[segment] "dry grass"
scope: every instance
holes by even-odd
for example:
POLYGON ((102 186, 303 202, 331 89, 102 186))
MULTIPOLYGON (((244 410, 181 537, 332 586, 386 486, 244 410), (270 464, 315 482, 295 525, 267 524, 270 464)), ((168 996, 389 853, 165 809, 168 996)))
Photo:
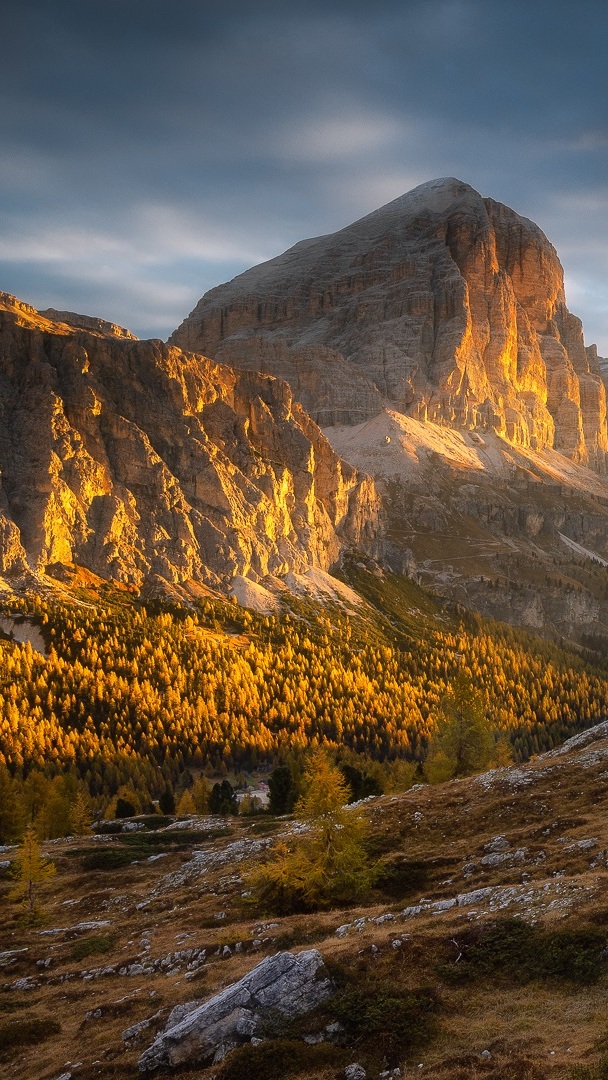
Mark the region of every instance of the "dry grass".
MULTIPOLYGON (((174 888, 158 889, 163 878, 187 865, 193 848, 216 852, 240 836, 256 838, 256 823, 239 820, 234 836, 193 843, 181 851, 168 847, 166 856, 154 862, 142 861, 110 871, 83 871, 76 848, 121 844, 120 838, 101 841, 65 841, 48 846, 58 871, 47 898, 44 922, 27 926, 18 910, 6 901, 7 878, 0 882, 3 917, 0 950, 27 948, 0 970, 0 1007, 4 1024, 22 1025, 16 1032, 35 1031, 35 1023, 53 1019, 62 1030, 49 1029, 41 1046, 18 1040, 5 1048, 1 1075, 19 1080, 53 1080, 65 1070, 84 1080, 136 1077, 139 1055, 175 1003, 209 996, 247 973, 261 958, 282 948, 319 947, 338 978, 356 987, 374 987, 389 1000, 427 987, 440 1001, 434 1035, 409 1060, 404 1050, 399 1059, 405 1076, 422 1075, 433 1079, 570 1080, 574 1064, 593 1066, 606 1049, 608 972, 594 985, 578 986, 563 979, 517 982, 507 968, 498 977, 477 977, 457 983, 445 978, 444 967, 468 932, 505 916, 533 917, 539 926, 571 931, 590 924, 608 932, 608 872, 600 853, 608 848, 608 820, 603 810, 607 787, 608 759, 583 754, 536 760, 527 769, 498 775, 490 786, 474 779, 382 798, 370 804, 373 848, 378 858, 417 864, 423 883, 419 890, 399 880, 390 893, 379 890, 358 908, 278 919, 266 918, 242 896, 244 864, 220 866, 174 888), (432 901, 484 886, 519 886, 531 899, 495 912, 488 900, 435 914, 427 910, 412 919, 366 924, 337 938, 335 929, 360 917, 370 920, 424 897, 432 901), (82 973, 93 968, 143 962, 185 948, 206 948, 207 962, 191 979, 184 970, 83 979, 82 973), (499 834, 506 836, 511 851, 526 848, 526 861, 492 867, 480 864, 487 843, 499 834), (126 1028, 158 1013, 157 1019, 136 1044, 126 1045, 120 1036, 126 1028), (107 920, 109 924, 83 931, 73 930, 80 922, 107 920), (578 840, 596 839, 594 848, 570 848, 578 840), (516 787, 523 772, 531 783, 516 787), (476 867, 465 877, 464 866, 476 867)), ((382 1039, 348 1036, 342 1060, 362 1060, 373 1078, 383 1065, 382 1039)), ((307 1065, 291 1076, 309 1080, 335 1080, 339 1066, 311 1053, 307 1065)), ((317 1021, 321 1027, 332 1018, 331 1000, 317 1021)), ((215 1070, 198 1068, 191 1075, 209 1079, 215 1070)))

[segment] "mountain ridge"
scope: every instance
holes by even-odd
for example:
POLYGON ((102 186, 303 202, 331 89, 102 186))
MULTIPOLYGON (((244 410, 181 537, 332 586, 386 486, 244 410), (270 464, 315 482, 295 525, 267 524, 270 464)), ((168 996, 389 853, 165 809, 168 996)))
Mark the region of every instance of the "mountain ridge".
POLYGON ((372 481, 338 459, 325 438, 293 398, 287 385, 267 376, 233 370, 157 341, 141 342, 98 320, 85 329, 54 320, 4 293, 0 297, 0 472, 0 572, 18 575, 76 561, 91 570, 137 588, 150 581, 179 586, 194 580, 225 591, 234 575, 245 574, 254 581, 266 576, 303 572, 312 565, 328 570, 345 544, 373 548, 379 527, 379 506, 372 481))

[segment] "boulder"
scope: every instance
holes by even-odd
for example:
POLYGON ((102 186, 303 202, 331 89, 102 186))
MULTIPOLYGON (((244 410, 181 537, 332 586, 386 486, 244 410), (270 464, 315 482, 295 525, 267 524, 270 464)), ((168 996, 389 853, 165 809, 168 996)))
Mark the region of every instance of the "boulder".
POLYGON ((266 958, 244 977, 186 1015, 182 1020, 166 1029, 143 1054, 138 1064, 141 1072, 205 1061, 221 1061, 228 1051, 256 1035, 262 1023, 266 1026, 273 1016, 292 1018, 310 1012, 332 994, 333 987, 325 969, 321 954, 313 949, 298 954, 282 953, 266 958))

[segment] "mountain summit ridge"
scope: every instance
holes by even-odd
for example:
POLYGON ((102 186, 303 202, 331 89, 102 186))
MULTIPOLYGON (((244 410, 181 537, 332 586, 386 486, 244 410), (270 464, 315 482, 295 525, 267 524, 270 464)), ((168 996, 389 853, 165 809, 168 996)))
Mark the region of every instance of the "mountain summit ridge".
POLYGON ((300 402, 320 425, 357 424, 389 407, 417 419, 429 419, 458 428, 493 431, 513 444, 533 449, 554 448, 576 462, 605 473, 608 448, 606 393, 594 347, 585 348, 581 323, 566 307, 562 267, 554 247, 535 223, 450 176, 425 183, 335 233, 300 242, 281 255, 208 292, 169 339, 180 347, 205 352, 233 366, 269 372, 288 380, 300 402))

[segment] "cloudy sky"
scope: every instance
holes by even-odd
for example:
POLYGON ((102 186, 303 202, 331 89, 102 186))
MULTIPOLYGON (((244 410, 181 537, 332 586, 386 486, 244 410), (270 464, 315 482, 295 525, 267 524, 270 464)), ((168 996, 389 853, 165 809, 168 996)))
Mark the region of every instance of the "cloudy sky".
POLYGON ((53 305, 109 318, 144 336, 166 337, 208 289, 303 238, 336 230, 426 180, 452 174, 538 222, 557 248, 565 268, 568 306, 583 319, 587 339, 608 356, 608 8, 604 0, 403 0, 281 0, 12 0, 3 13, 3 51, 0 79, 0 287, 41 308, 53 305))

